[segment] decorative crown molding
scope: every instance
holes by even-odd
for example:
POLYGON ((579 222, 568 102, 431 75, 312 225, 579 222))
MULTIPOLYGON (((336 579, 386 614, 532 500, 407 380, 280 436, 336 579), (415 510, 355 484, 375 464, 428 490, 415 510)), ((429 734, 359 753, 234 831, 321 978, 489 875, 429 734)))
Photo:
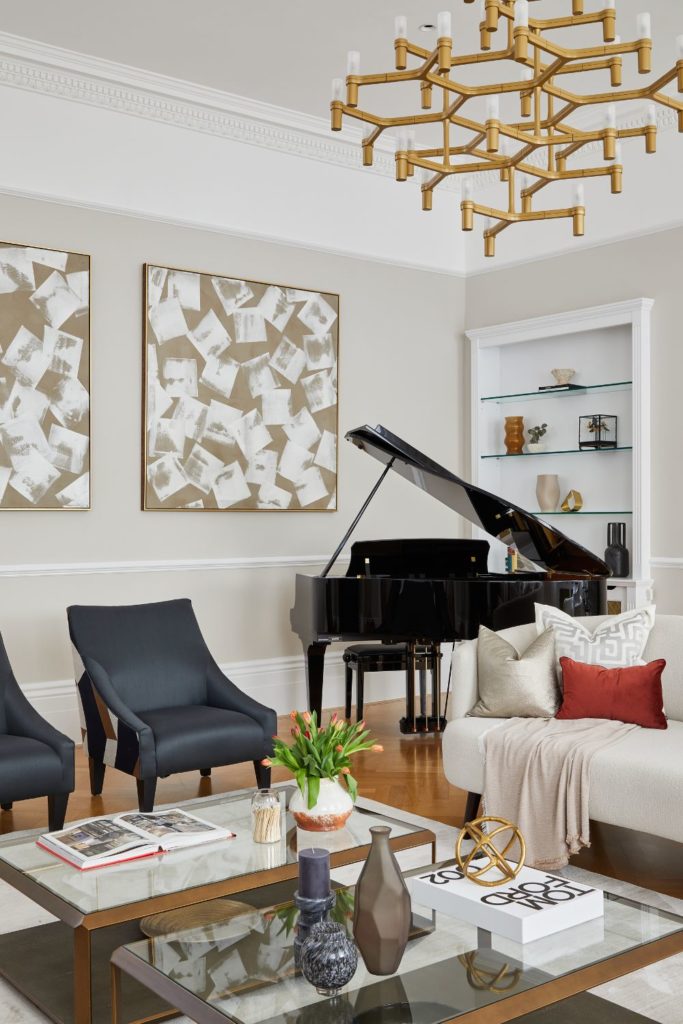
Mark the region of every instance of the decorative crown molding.
MULTIPOLYGON (((354 127, 333 135, 326 119, 220 90, 0 31, 0 84, 7 86, 163 123, 178 128, 195 131, 300 157, 387 177, 395 177, 395 141, 387 135, 375 147, 375 161, 371 168, 363 167, 361 149, 362 131, 354 127)), ((454 192, 454 182, 443 186, 454 192)))

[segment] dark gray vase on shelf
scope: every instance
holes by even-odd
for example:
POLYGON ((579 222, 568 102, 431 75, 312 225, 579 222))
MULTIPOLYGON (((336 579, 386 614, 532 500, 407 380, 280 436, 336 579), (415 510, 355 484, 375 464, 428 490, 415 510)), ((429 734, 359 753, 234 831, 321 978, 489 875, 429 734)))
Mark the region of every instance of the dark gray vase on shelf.
POLYGON ((629 576, 630 568, 630 558, 628 549, 626 545, 626 524, 622 522, 608 523, 608 545, 605 551, 605 562, 612 571, 614 577, 625 578, 629 576))
POLYGON ((372 845, 356 886, 354 921, 354 936, 368 971, 375 975, 391 975, 398 969, 409 937, 411 922, 411 907, 410 896, 397 861, 389 845, 390 828, 386 826, 371 827, 372 845))

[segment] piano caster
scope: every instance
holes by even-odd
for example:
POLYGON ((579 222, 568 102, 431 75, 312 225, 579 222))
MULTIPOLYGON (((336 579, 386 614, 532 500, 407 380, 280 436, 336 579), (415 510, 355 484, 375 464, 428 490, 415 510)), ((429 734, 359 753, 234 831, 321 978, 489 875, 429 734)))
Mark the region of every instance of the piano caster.
POLYGON ((420 715, 415 717, 414 728, 412 720, 405 716, 400 719, 399 724, 400 733, 408 735, 413 734, 441 733, 445 730, 447 723, 445 716, 437 717, 420 715))

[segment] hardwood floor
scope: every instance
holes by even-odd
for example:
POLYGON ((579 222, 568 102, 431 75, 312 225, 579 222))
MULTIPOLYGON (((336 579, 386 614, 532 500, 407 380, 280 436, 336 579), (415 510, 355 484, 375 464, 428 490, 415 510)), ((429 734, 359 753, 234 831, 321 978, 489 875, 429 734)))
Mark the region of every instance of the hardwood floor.
MULTIPOLYGON (((448 784, 443 774, 440 738, 433 735, 403 736, 398 729, 398 720, 404 712, 403 701, 392 701, 366 705, 366 721, 385 750, 383 754, 364 753, 358 757, 355 771, 361 794, 389 805, 452 825, 461 825, 465 810, 466 793, 448 784)), ((683 877, 679 844, 595 824, 592 828, 593 845, 571 861, 578 866, 683 899, 683 877)), ((102 797, 90 797, 87 760, 81 748, 76 749, 76 789, 69 802, 68 820, 123 811, 138 805, 134 778, 107 768, 102 797)), ((211 778, 201 778, 197 771, 158 780, 157 803, 174 803, 195 797, 253 786, 255 782, 252 765, 214 769, 211 778)), ((36 827, 47 827, 47 800, 19 801, 10 812, 0 812, 0 833, 36 827)), ((290 726, 289 719, 283 716, 279 723, 280 735, 286 735, 290 726)), ((283 769, 275 769, 273 775, 274 781, 289 778, 283 769)))

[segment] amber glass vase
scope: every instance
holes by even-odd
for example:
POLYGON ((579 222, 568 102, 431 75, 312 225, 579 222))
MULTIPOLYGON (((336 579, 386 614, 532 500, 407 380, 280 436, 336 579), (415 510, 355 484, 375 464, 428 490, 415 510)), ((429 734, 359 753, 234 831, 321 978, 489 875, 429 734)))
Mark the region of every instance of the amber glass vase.
POLYGON ((368 971, 375 975, 391 975, 398 969, 409 937, 411 921, 411 907, 410 896, 397 861, 389 845, 390 828, 386 826, 370 827, 372 845, 356 886, 354 917, 354 936, 368 971))
POLYGON ((505 418, 505 447, 508 455, 517 455, 522 454, 525 439, 524 436, 524 420, 522 416, 510 416, 505 418))

